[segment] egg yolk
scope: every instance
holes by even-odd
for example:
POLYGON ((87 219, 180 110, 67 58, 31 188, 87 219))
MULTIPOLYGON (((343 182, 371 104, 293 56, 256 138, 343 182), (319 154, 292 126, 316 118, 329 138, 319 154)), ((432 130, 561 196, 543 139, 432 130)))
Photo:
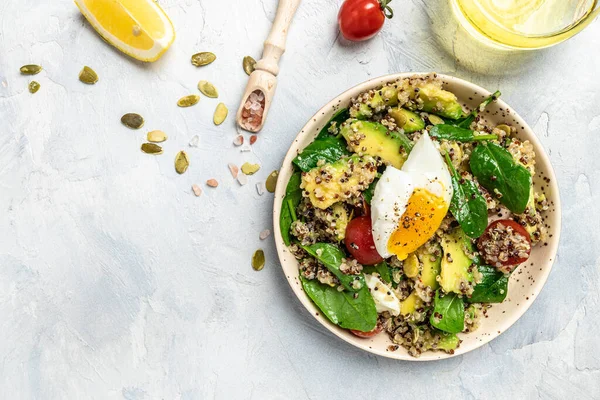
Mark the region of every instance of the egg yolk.
POLYGON ((400 217, 398 226, 391 236, 387 244, 389 252, 395 254, 400 260, 404 260, 412 253, 429 240, 440 226, 448 210, 449 205, 441 198, 424 189, 418 188, 413 193, 409 199, 405 212, 400 217))

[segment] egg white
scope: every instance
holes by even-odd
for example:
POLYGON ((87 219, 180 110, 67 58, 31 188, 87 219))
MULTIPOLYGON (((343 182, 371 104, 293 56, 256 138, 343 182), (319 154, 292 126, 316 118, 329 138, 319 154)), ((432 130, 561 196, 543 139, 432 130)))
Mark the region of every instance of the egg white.
POLYGON ((409 200, 415 189, 422 188, 443 199, 445 203, 449 206, 453 193, 451 178, 447 166, 435 145, 427 133, 424 133, 414 146, 408 158, 400 170, 392 166, 386 168, 375 188, 371 204, 372 233, 376 249, 383 258, 388 258, 393 255, 388 249, 388 243, 392 234, 399 226, 400 218, 405 211, 409 200))
POLYGON ((375 302, 376 310, 379 313, 387 311, 394 316, 399 316, 401 309, 401 305, 400 301, 396 295, 391 289, 391 288, 381 281, 380 279, 373 275, 365 274, 365 281, 375 302))

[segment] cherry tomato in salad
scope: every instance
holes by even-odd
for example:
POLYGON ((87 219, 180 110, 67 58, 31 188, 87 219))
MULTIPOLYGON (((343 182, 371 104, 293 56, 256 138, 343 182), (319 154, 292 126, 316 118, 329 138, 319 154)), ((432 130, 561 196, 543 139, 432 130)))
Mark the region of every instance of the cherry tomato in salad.
POLYGON ((376 327, 372 330, 368 332, 364 332, 355 330, 350 330, 350 332, 354 334, 356 336, 362 338, 370 338, 375 336, 380 333, 383 329, 382 325, 379 323, 377 323, 376 327))
POLYGON ((505 271, 509 271, 513 269, 508 267, 515 266, 524 262, 528 259, 531 251, 531 239, 529 233, 518 223, 509 219, 501 219, 493 222, 488 226, 483 234, 478 241, 478 248, 486 263, 496 267, 505 271))
POLYGON ((353 219, 349 222, 346 228, 345 241, 345 245, 352 256, 360 263, 364 265, 371 265, 379 263, 383 261, 383 259, 376 250, 372 234, 371 218, 368 216, 361 216, 353 219))
POLYGON ((382 29, 385 19, 393 17, 393 13, 388 4, 391 0, 345 0, 341 7, 338 16, 338 20, 340 31, 345 38, 352 41, 361 41, 369 39, 376 35, 382 29))

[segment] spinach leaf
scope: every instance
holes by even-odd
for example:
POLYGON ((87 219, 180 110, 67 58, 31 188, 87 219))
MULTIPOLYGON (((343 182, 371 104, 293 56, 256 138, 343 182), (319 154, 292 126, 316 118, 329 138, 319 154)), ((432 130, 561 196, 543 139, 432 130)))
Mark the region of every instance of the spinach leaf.
POLYGON ((372 182, 367 189, 362 192, 363 197, 365 200, 367 204, 371 204, 372 198, 374 194, 374 191, 378 181, 379 181, 379 178, 375 178, 372 182))
POLYGON ((476 108, 466 117, 458 121, 455 125, 462 128, 469 128, 471 124, 477 116, 479 112, 483 111, 492 101, 494 101, 501 96, 501 91, 497 91, 487 98, 476 108))
POLYGON ((285 244, 289 246, 291 242, 290 233, 290 229, 293 222, 297 219, 295 211, 302 198, 302 189, 300 189, 301 177, 301 172, 296 172, 291 177, 286 188, 286 195, 283 200, 280 216, 280 230, 285 244))
POLYGON ((345 254, 340 248, 335 245, 324 243, 317 243, 309 246, 302 246, 302 248, 324 265, 329 271, 337 277, 344 288, 352 292, 356 292, 352 285, 355 280, 359 281, 362 287, 366 286, 363 274, 357 275, 348 275, 341 272, 340 267, 343 258, 347 258, 345 254))
POLYGON ((464 300, 455 293, 447 294, 440 297, 440 290, 438 289, 435 295, 433 312, 430 318, 430 322, 432 326, 442 331, 450 333, 458 333, 464 331, 464 300))
POLYGON ((470 237, 477 238, 483 234, 488 224, 488 216, 487 203, 485 199, 481 194, 475 182, 461 178, 454 167, 447 152, 445 157, 450 171, 453 190, 453 194, 450 206, 451 213, 458 222, 465 233, 470 237))
POLYGON ((375 328, 377 321, 377 313, 374 301, 366 285, 361 288, 358 292, 340 292, 335 288, 322 284, 317 280, 308 280, 300 274, 300 279, 305 292, 327 318, 333 323, 343 328, 356 330, 367 332, 375 328), (357 295, 356 299, 353 295, 357 295))
POLYGON ((381 263, 373 265, 367 266, 363 266, 363 273, 372 274, 375 272, 379 274, 381 279, 388 284, 393 282, 392 281, 390 270, 388 264, 383 260, 381 263))
POLYGON ((448 140, 462 142, 470 142, 486 140, 494 140, 498 138, 498 136, 494 134, 484 135, 475 135, 475 132, 471 130, 455 126, 443 124, 439 124, 432 127, 429 133, 431 137, 448 140))
POLYGON ((472 172, 482 186, 499 197, 499 201, 503 204, 511 211, 517 214, 523 213, 527 205, 528 200, 532 183, 532 179, 531 175, 527 169, 516 162, 508 151, 497 144, 484 142, 477 145, 471 154, 470 165, 472 172))
POLYGON ((329 121, 321 130, 315 139, 318 140, 330 136, 329 129, 334 122, 336 123, 338 127, 345 121, 350 118, 350 114, 348 108, 344 108, 337 110, 329 121))
POLYGON ((474 291, 470 298, 465 300, 470 303, 499 303, 503 302, 507 295, 508 288, 509 276, 497 270, 496 268, 485 265, 477 266, 479 271, 483 276, 483 280, 475 286, 474 291))
POLYGON ((350 155, 350 153, 347 149, 346 141, 340 137, 328 136, 323 138, 315 140, 310 144, 300 153, 296 156, 292 162, 295 165, 301 170, 306 172, 316 167, 320 159, 326 162, 333 162, 338 160, 344 156, 350 155))

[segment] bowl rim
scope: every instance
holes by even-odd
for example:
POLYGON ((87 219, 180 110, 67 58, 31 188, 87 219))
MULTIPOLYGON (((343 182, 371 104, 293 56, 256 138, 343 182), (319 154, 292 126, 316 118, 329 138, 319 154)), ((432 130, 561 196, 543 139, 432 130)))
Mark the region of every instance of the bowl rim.
POLYGON ((292 168, 292 161, 300 147, 298 143, 307 135, 314 139, 320 130, 320 119, 342 103, 349 102, 352 97, 349 93, 366 91, 388 82, 415 76, 419 76, 435 74, 439 78, 445 82, 451 82, 487 96, 492 95, 490 91, 464 79, 445 74, 429 72, 405 72, 385 75, 367 80, 348 89, 338 95, 318 110, 307 122, 293 140, 284 158, 280 171, 274 196, 273 211, 273 231, 279 262, 285 277, 292 290, 298 299, 306 309, 316 320, 333 334, 347 343, 370 353, 392 359, 421 362, 442 360, 462 355, 477 349, 493 340, 505 332, 524 315, 538 297, 546 282, 556 260, 562 226, 562 212, 559 188, 554 169, 544 148, 535 133, 523 118, 511 107, 500 98, 495 101, 503 108, 509 111, 511 115, 524 129, 523 135, 532 143, 536 154, 536 164, 541 160, 546 167, 546 174, 549 179, 547 192, 552 194, 552 200, 554 204, 554 219, 552 223, 552 236, 548 243, 548 252, 550 259, 545 262, 540 275, 532 286, 534 296, 533 300, 517 306, 517 310, 514 315, 498 327, 498 334, 478 341, 467 348, 460 348, 452 354, 441 352, 425 352, 419 357, 413 357, 407 354, 390 351, 383 351, 369 346, 370 342, 363 339, 348 336, 341 333, 346 331, 328 320, 302 289, 298 290, 294 285, 293 278, 285 273, 283 253, 288 252, 287 247, 283 241, 279 224, 280 211, 282 202, 289 177, 283 183, 283 176, 281 172, 292 168), (319 129, 314 129, 315 124, 319 129))

